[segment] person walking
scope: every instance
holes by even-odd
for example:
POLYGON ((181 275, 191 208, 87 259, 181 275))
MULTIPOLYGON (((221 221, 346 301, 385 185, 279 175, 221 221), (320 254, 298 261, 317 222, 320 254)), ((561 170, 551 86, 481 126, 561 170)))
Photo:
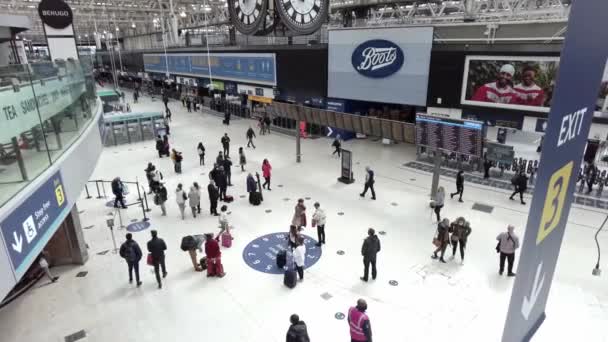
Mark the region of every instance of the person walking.
POLYGON ((290 225, 290 229, 288 235, 288 245, 292 250, 296 248, 298 239, 300 236, 299 228, 294 225, 290 225))
POLYGON ((270 134, 271 119, 270 118, 266 113, 264 116, 264 128, 267 134, 270 134))
POLYGON ((452 247, 452 255, 450 260, 454 260, 456 252, 458 246, 460 246, 461 265, 464 265, 466 243, 470 234, 472 230, 469 223, 463 217, 459 217, 450 225, 450 229, 452 233, 450 240, 452 247))
POLYGON ((368 237, 364 241, 362 248, 361 253, 363 257, 364 269, 364 276, 360 278, 362 280, 366 282, 368 281, 370 263, 372 268, 372 279, 375 280, 377 276, 376 262, 377 258, 377 253, 381 251, 381 246, 380 241, 373 228, 368 228, 368 237))
POLYGON ((181 215, 182 220, 186 219, 185 218, 185 203, 188 198, 188 197, 186 193, 183 189, 183 187, 181 183, 179 183, 175 192, 176 194, 176 202, 179 208, 181 215))
POLYGON ((350 326, 350 330, 351 342, 372 342, 372 335, 371 326, 369 318, 365 312, 367 309, 367 302, 363 299, 358 299, 356 307, 350 307, 348 312, 348 316, 347 320, 350 326))
POLYGON ((484 171, 484 179, 489 179, 490 177, 490 170, 492 166, 492 161, 488 160, 489 159, 484 159, 483 165, 484 171))
POLYGON ((163 95, 163 102, 165 106, 165 109, 168 109, 168 104, 169 100, 167 95, 163 95))
POLYGON ((196 218, 196 213, 200 214, 200 203, 201 197, 200 192, 200 188, 197 182, 194 182, 190 189, 190 190, 188 194, 189 201, 189 205, 191 209, 193 217, 196 218))
POLYGON ((152 183, 153 183, 153 179, 154 175, 155 167, 150 161, 147 166, 145 170, 144 168, 145 175, 149 185, 149 190, 148 194, 152 194, 153 193, 153 189, 154 187, 152 183))
POLYGON ((435 194, 434 199, 434 211, 436 215, 437 221, 437 222, 441 221, 440 213, 442 208, 443 208, 445 199, 445 191, 443 187, 439 186, 435 194))
POLYGON ((244 168, 246 164, 246 157, 244 153, 243 147, 239 147, 239 164, 243 173, 245 170, 244 168))
POLYGON ((307 332, 307 328, 305 322, 300 320, 299 316, 296 314, 292 314, 290 317, 290 322, 291 324, 287 332, 286 337, 286 342, 311 342, 307 332))
POLYGON ((507 260, 508 265, 507 269, 508 273, 506 274, 510 277, 514 277, 516 275, 513 271, 513 267, 515 260, 515 252, 520 246, 519 242, 519 238, 514 232, 515 227, 512 225, 508 225, 507 232, 503 232, 498 235, 496 239, 498 239, 497 250, 500 254, 499 275, 503 275, 505 259, 507 260))
POLYGON ((143 284, 140 280, 139 267, 139 263, 143 255, 141 250, 139 246, 136 241, 132 239, 132 234, 127 232, 126 236, 126 240, 121 246, 119 251, 119 255, 125 260, 128 266, 129 281, 130 285, 133 281, 133 270, 135 273, 136 284, 138 288, 143 284))
POLYGON ((155 147, 158 153, 160 159, 161 158, 162 158, 164 154, 164 143, 162 138, 159 134, 156 139, 156 143, 155 147))
POLYGON ((174 163, 174 171, 179 174, 183 173, 182 172, 182 164, 183 158, 182 153, 174 149, 173 148, 171 158, 174 163))
POLYGON ((434 245, 437 247, 430 258, 434 259, 440 258, 439 259, 440 262, 445 263, 444 254, 450 239, 449 232, 450 224, 449 219, 445 218, 438 223, 436 236, 433 241, 434 245), (438 257, 437 253, 441 253, 439 257, 438 257))
POLYGON ((159 183, 157 190, 154 197, 154 202, 155 204, 160 206, 162 212, 162 216, 167 216, 165 203, 168 199, 168 193, 163 183, 159 183))
POLYGON ((199 167, 200 165, 204 166, 205 165, 204 161, 205 153, 205 148, 202 142, 199 142, 198 146, 197 147, 197 152, 199 156, 199 167))
POLYGON ((326 215, 323 209, 320 208, 319 202, 314 203, 315 211, 312 217, 312 226, 317 228, 318 240, 317 246, 320 246, 325 243, 325 231, 326 215))
POLYGON ((167 122, 172 122, 172 113, 170 109, 168 108, 166 108, 165 115, 167 122))
POLYGON ((597 167, 593 164, 590 164, 588 168, 587 174, 586 177, 587 182, 588 190, 585 194, 590 194, 592 191, 594 183, 595 184, 597 177, 598 171, 597 167))
POLYGON ((215 216, 220 216, 217 212, 217 208, 219 196, 219 191, 215 184, 213 180, 210 180, 208 187, 208 194, 210 202, 210 214, 214 215, 215 216))
POLYGON ((162 277, 166 279, 167 273, 165 263, 165 252, 167 247, 163 239, 157 237, 158 234, 156 230, 151 230, 151 240, 147 244, 147 248, 149 253, 151 254, 152 264, 154 267, 156 278, 158 284, 158 288, 161 289, 162 285, 160 274, 160 270, 162 270, 162 277))
POLYGON ((227 186, 233 186, 231 182, 231 168, 233 164, 229 156, 226 156, 223 163, 223 166, 226 177, 227 186))
POLYGON ((375 179, 374 178, 374 171, 368 166, 366 166, 365 171, 366 169, 366 174, 365 181, 364 190, 360 195, 361 197, 365 197, 365 195, 368 189, 372 190, 371 191, 372 196, 372 200, 376 200, 376 196, 374 188, 375 179))
POLYGON ((45 255, 47 253, 45 252, 41 252, 38 258, 38 264, 45 274, 53 284, 55 282, 60 278, 58 276, 54 276, 51 272, 49 268, 49 264, 47 259, 45 255))
POLYGON ((304 238, 301 236, 299 236, 296 242, 296 247, 293 252, 293 256, 295 265, 300 281, 303 281, 306 253, 306 248, 304 242, 304 238))
POLYGON ((216 163, 214 163, 218 166, 223 165, 224 157, 223 153, 221 151, 218 154, 217 158, 216 156, 216 163))
POLYGON ((300 198, 301 199, 298 199, 297 203, 294 209, 294 214, 292 220, 292 225, 296 226, 299 229, 301 229, 307 225, 306 214, 306 208, 304 204, 304 199, 300 198))
POLYGON ((205 234, 205 252, 207 260, 207 277, 212 277, 216 276, 220 278, 224 277, 225 275, 224 269, 221 260, 221 250, 219 244, 217 240, 213 238, 213 234, 205 234))
POLYGON ((512 181, 512 182, 514 186, 514 191, 510 197, 509 198, 510 200, 514 200, 514 196, 519 193, 520 197, 521 204, 524 205, 526 204, 523 199, 523 195, 527 188, 528 179, 526 175, 525 176, 525 171, 522 170, 520 174, 517 177, 516 175, 512 181))
POLYGON ((229 223, 227 209, 228 211, 228 207, 226 205, 222 205, 220 209, 220 214, 218 218, 219 228, 220 226, 220 231, 217 236, 217 240, 221 239, 223 234, 226 233, 231 237, 231 227, 229 223))
POLYGON ((254 131, 250 125, 246 133, 247 141, 248 139, 247 148, 252 147, 255 149, 256 147, 253 142, 253 138, 257 137, 256 136, 254 131))
POLYGON ((221 137, 221 142, 223 149, 224 156, 227 157, 229 156, 230 138, 229 138, 227 133, 226 132, 222 138, 221 137))
POLYGON ((118 204, 120 204, 123 209, 127 209, 127 206, 125 204, 124 197, 125 191, 125 187, 123 183, 120 178, 121 177, 117 177, 112 180, 111 185, 112 191, 115 196, 114 204, 114 208, 118 208, 118 204))
POLYGON ((262 184, 262 188, 266 189, 266 187, 268 191, 271 191, 270 187, 271 173, 272 167, 267 159, 264 159, 262 165, 263 176, 265 180, 266 181, 262 184))
POLYGON ((456 176, 456 192, 450 194, 450 195, 452 199, 455 195, 459 195, 459 202, 463 202, 462 199, 464 180, 464 172, 463 170, 459 170, 456 176))
POLYGON ((168 135, 164 135, 163 138, 163 154, 167 156, 171 155, 170 154, 170 146, 169 142, 168 135))
POLYGON ((186 97, 186 104, 187 112, 191 112, 192 102, 190 97, 188 97, 190 96, 186 97))
POLYGON ((257 192, 257 186, 256 181, 252 174, 250 173, 249 173, 246 180, 246 185, 247 191, 249 195, 249 203, 252 203, 254 194, 255 193, 257 192))
POLYGON ((332 145, 335 149, 332 154, 332 156, 336 154, 337 152, 337 155, 338 159, 341 155, 341 146, 340 135, 338 134, 334 140, 332 144, 332 145))

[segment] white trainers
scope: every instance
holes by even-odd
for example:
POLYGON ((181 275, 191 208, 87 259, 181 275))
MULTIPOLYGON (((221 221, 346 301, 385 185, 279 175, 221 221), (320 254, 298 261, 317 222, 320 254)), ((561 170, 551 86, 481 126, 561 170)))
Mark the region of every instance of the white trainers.
POLYGON ((460 264, 461 266, 464 265, 464 260, 462 260, 460 264))

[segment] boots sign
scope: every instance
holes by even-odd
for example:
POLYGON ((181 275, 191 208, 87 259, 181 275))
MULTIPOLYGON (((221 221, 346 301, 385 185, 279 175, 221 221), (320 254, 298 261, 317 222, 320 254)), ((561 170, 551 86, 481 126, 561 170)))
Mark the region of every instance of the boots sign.
POLYGON ((53 28, 58 29, 62 29, 67 27, 72 24, 73 20, 73 14, 71 8, 62 0, 42 0, 39 4, 38 8, 38 12, 41 19, 43 23, 53 28))
POLYGON ((400 70, 404 62, 404 54, 401 48, 391 41, 379 39, 373 39, 365 42, 359 45, 353 52, 351 60, 353 66, 358 73, 364 76, 372 78, 385 78, 395 73, 400 70))

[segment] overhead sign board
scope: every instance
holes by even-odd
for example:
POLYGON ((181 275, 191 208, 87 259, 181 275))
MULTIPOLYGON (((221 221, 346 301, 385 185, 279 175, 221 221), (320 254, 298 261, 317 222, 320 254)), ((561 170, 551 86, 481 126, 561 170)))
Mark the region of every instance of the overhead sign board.
POLYGON ((516 276, 502 339, 503 342, 514 342, 529 341, 545 319, 545 310, 574 193, 577 177, 596 104, 597 96, 608 55, 608 45, 602 43, 608 41, 608 30, 605 23, 605 15, 608 11, 608 1, 586 0, 576 0, 571 5, 567 32, 561 55, 560 67, 545 135, 539 170, 533 195, 516 276))
POLYGON ((38 6, 38 12, 42 22, 47 25, 53 28, 58 29, 62 29, 67 27, 72 24, 73 20, 73 14, 71 9, 68 4, 61 0, 42 0, 38 6))
POLYGON ((514 161, 515 154, 513 146, 498 143, 490 142, 486 142, 485 147, 487 148, 486 157, 488 160, 505 164, 510 164, 514 161))
POLYGON ((364 76, 372 78, 385 78, 399 71, 403 65, 404 61, 404 54, 402 49, 396 44, 390 41, 382 39, 373 39, 360 44, 353 52, 351 59, 352 66, 358 73, 364 76))
POLYGON ((24 274, 31 263, 39 254, 70 210, 64 190, 63 182, 60 172, 58 171, 28 197, 24 202, 12 211, 0 224, 0 229, 8 250, 12 267, 18 279, 24 274))
POLYGON ((476 121, 462 120, 452 119, 421 114, 417 114, 416 119, 416 145, 452 152, 480 157, 482 154, 482 146, 484 135, 483 123, 476 121))

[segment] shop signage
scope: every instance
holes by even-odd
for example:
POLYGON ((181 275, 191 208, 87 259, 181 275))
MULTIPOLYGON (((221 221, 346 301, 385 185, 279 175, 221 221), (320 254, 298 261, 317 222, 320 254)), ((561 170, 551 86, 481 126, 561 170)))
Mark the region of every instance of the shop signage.
POLYGON ((359 45, 353 52, 351 60, 353 66, 358 73, 364 76, 372 78, 385 78, 399 71, 403 65, 404 61, 404 54, 401 48, 396 44, 390 41, 381 39, 369 40, 359 45))
POLYGON ((61 0, 42 0, 39 4, 38 8, 38 12, 41 19, 43 23, 53 28, 58 29, 62 29, 67 27, 72 24, 73 20, 73 14, 71 9, 68 4, 61 0))
POLYGON ((43 184, 9 215, 0 223, 0 229, 5 240, 13 269, 19 278, 24 274, 33 260, 40 252, 70 210, 66 199, 61 175, 59 170, 43 184))
MULTIPOLYGON (((552 99, 548 124, 544 138, 540 165, 532 199, 514 285, 502 338, 502 342, 514 342, 529 341, 545 319, 545 310, 574 195, 577 177, 596 105, 597 96, 608 54, 608 45, 598 43, 608 41, 608 30, 604 29, 605 15, 608 10, 608 1, 579 0, 572 3, 556 84, 552 99)), ((584 333, 581 326, 573 328, 584 333)))

